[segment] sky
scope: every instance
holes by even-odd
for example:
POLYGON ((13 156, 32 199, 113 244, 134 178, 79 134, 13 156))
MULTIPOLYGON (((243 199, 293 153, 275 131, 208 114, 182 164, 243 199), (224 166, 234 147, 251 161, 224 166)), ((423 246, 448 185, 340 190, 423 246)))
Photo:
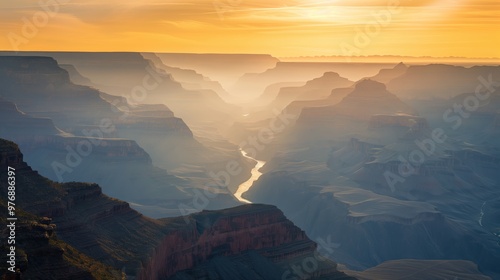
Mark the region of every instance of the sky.
POLYGON ((290 0, 259 0, 255 1, 239 0, 141 0, 20 0, 16 1, 0 0, 0 50, 58 51, 133 51, 219 53, 266 53, 279 57, 302 56, 324 56, 337 55, 344 56, 385 55, 446 57, 450 56, 479 58, 500 57, 500 0, 342 0, 320 1, 290 0))

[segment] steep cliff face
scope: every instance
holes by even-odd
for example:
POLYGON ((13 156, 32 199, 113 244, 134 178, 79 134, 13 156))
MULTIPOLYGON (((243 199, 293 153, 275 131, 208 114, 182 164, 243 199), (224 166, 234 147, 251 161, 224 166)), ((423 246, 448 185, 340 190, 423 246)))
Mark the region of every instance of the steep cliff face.
MULTIPOLYGON (((94 279, 123 279, 124 275, 117 269, 102 263, 80 252, 68 244, 57 237, 57 225, 53 223, 51 218, 37 216, 18 209, 16 212, 18 220, 16 223, 16 239, 15 250, 16 256, 14 268, 11 270, 7 270, 12 266, 8 262, 10 261, 10 257, 3 254, 0 258, 1 279, 7 280, 24 279, 71 279, 83 280, 94 279)), ((7 214, 7 205, 3 199, 0 199, 0 210, 7 214)), ((2 231, 0 235, 6 241, 8 236, 8 231, 2 231)), ((2 252, 11 252, 9 246, 1 246, 2 252)), ((6 221, 4 217, 0 218, 2 224, 9 224, 11 221, 6 221)))
MULTIPOLYGON (((282 212, 273 206, 261 205, 246 205, 220 211, 206 211, 193 215, 186 220, 180 219, 172 219, 168 221, 168 225, 175 225, 179 227, 176 231, 167 234, 141 273, 140 279, 185 279, 203 279, 209 275, 217 275, 222 279, 240 279, 237 271, 232 271, 226 267, 224 273, 217 269, 217 263, 229 265, 236 263, 244 268, 249 275, 256 275, 254 279, 282 279, 269 277, 273 273, 277 274, 286 272, 286 267, 295 259, 306 258, 313 255, 317 245, 309 239, 302 230, 286 219, 282 212), (252 257, 248 256, 249 252, 262 260, 260 264, 251 262, 252 257), (266 278, 266 268, 273 268, 268 273, 266 278)), ((337 271, 334 263, 329 262, 330 266, 323 267, 306 279, 318 279, 325 275, 334 275, 333 279, 343 279, 344 275, 337 271)))
MULTIPOLYGON (((123 269, 127 274, 134 275, 140 267, 140 261, 146 258, 151 251, 159 242, 166 232, 165 223, 160 221, 147 218, 130 208, 128 203, 103 195, 100 187, 96 184, 80 183, 69 183, 61 184, 53 182, 41 176, 23 161, 23 156, 15 144, 4 140, 0 140, 0 167, 6 171, 8 165, 16 169, 16 209, 22 209, 36 216, 52 218, 52 223, 57 224, 57 237, 90 257, 119 269, 123 269)), ((7 198, 7 172, 0 173, 1 184, 0 195, 7 198)))

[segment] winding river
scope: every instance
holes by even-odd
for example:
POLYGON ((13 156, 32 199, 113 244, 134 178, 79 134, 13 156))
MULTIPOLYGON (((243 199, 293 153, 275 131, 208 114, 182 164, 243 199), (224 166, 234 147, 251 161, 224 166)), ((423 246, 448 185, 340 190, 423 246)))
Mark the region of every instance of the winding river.
POLYGON ((240 149, 241 154, 245 157, 253 160, 257 162, 253 169, 251 171, 251 177, 246 181, 239 185, 238 189, 237 190, 234 194, 237 199, 242 202, 247 203, 252 203, 252 202, 248 200, 243 198, 242 195, 250 189, 252 185, 262 174, 259 170, 262 166, 263 167, 266 162, 264 161, 257 160, 251 157, 244 151, 240 149))
POLYGON ((483 227, 482 221, 484 214, 484 206, 486 205, 487 201, 485 201, 482 205, 480 213, 479 219, 478 221, 480 226, 483 227))

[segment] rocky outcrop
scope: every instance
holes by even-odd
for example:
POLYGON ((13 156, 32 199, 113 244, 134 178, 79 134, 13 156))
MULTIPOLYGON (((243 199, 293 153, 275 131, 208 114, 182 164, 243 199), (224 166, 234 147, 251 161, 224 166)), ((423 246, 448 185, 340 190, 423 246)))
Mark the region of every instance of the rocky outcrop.
POLYGON ((381 83, 366 79, 357 83, 354 90, 348 95, 338 104, 335 107, 336 114, 343 115, 363 120, 368 120, 373 115, 380 114, 397 113, 414 114, 413 110, 392 93, 388 92, 385 85, 381 83))
MULTIPOLYGON (((37 216, 23 211, 19 209, 17 212, 18 221, 16 221, 16 263, 14 272, 8 271, 6 265, 9 260, 3 253, 0 258, 1 262, 0 267, 3 275, 2 279, 8 280, 21 279, 56 279, 75 279, 79 280, 98 279, 123 279, 124 275, 117 269, 99 262, 80 252, 68 244, 57 237, 58 227, 50 218, 37 216)), ((0 210, 7 213, 7 206, 1 198, 0 201, 0 210)), ((1 237, 7 240, 7 231, 2 231, 1 237)), ((10 252, 10 248, 6 246, 1 248, 3 252, 10 252)), ((8 224, 5 218, 0 218, 3 224, 8 224)))
MULTIPOLYGON (((224 279, 236 279, 217 271, 211 261, 221 257, 230 263, 229 259, 250 251, 254 252, 268 260, 271 265, 286 262, 296 258, 305 257, 315 252, 316 244, 309 239, 302 230, 286 219, 282 212, 273 206, 261 205, 247 205, 220 211, 204 211, 187 218, 185 225, 165 237, 141 273, 140 279, 169 279, 177 273, 192 276, 188 279, 202 279, 209 275, 218 275, 224 279), (198 271, 198 266, 204 266, 202 272, 198 271)), ((336 271, 334 266, 316 272, 314 276, 306 279, 318 279, 322 276, 336 271)), ((265 272, 259 264, 248 264, 253 272, 265 272)), ((337 272, 336 277, 328 279, 341 279, 342 273, 337 272)), ((177 222, 171 221, 171 223, 183 223, 181 218, 177 222)))

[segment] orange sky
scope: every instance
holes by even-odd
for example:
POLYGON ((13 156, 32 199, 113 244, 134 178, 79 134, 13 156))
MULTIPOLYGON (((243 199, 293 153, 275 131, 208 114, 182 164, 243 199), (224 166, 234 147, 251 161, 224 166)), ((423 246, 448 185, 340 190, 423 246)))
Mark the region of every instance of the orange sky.
POLYGON ((361 55, 447 56, 476 57, 500 57, 500 1, 496 0, 369 0, 342 0, 320 1, 290 0, 260 0, 256 1, 238 0, 142 0, 41 0, 40 3, 52 3, 47 7, 42 7, 37 0, 0 1, 0 50, 52 50, 195 52, 230 53, 267 53, 277 56, 361 55), (377 23, 375 14, 383 15, 377 23))

